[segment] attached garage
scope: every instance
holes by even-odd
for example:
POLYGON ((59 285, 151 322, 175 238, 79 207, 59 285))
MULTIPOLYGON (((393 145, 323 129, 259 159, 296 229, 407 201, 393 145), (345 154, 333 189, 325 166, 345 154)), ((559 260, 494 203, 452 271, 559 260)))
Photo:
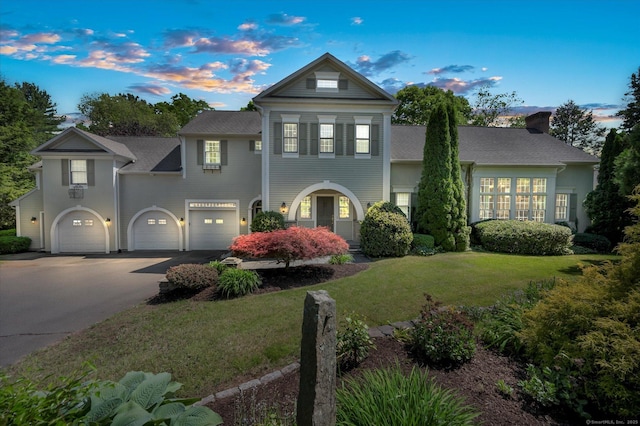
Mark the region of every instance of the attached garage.
POLYGON ((100 219, 91 212, 82 210, 75 210, 68 213, 59 220, 57 226, 57 236, 59 252, 65 253, 82 253, 105 252, 106 246, 106 238, 104 225, 100 219))
POLYGON ((189 217, 189 245, 190 250, 223 250, 229 247, 233 238, 237 236, 239 231, 238 212, 235 206, 233 210, 229 209, 201 210, 191 210, 189 217))
POLYGON ((172 217, 164 211, 158 210, 150 210, 137 217, 133 225, 131 234, 133 238, 133 250, 180 250, 180 227, 172 217))

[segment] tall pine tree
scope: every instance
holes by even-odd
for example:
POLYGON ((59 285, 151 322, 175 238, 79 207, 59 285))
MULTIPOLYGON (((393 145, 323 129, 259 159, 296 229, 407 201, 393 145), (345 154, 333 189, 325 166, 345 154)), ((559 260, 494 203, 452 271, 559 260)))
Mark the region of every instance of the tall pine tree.
POLYGON ((459 148, 457 124, 455 119, 456 115, 455 106, 454 102, 448 101, 447 106, 450 138, 451 166, 451 178, 453 195, 452 204, 452 211, 451 230, 453 233, 455 241, 455 251, 464 251, 468 249, 469 245, 470 228, 467 225, 467 211, 464 187, 459 160, 459 148))
POLYGON ((455 251, 456 243, 452 228, 452 213, 454 196, 452 179, 450 126, 447 108, 444 103, 440 102, 434 108, 431 113, 426 133, 424 149, 422 174, 418 194, 418 206, 417 210, 419 230, 434 236, 435 245, 441 247, 446 251, 455 251))
POLYGON ((607 136, 603 147, 596 189, 588 194, 584 203, 589 217, 592 223, 588 231, 607 237, 614 246, 622 240, 625 227, 632 224, 631 217, 628 210, 632 205, 628 199, 620 193, 619 187, 614 178, 615 160, 625 148, 625 141, 622 135, 617 133, 615 129, 611 129, 607 136))

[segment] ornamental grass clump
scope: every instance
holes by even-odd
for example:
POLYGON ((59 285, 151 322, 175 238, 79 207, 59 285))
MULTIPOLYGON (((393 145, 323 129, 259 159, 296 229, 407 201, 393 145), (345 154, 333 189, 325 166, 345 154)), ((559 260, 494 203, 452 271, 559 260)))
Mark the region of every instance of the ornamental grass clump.
POLYGON ((337 425, 391 425, 414 426, 449 425, 472 425, 479 414, 470 405, 465 405, 464 400, 449 390, 445 390, 436 384, 429 378, 427 373, 415 368, 406 377, 398 366, 388 369, 365 370, 360 379, 348 379, 342 388, 337 389, 336 395, 337 407, 337 425))
POLYGON ((218 279, 218 273, 216 269, 207 265, 197 264, 183 264, 171 267, 167 270, 166 277, 169 282, 177 288, 195 290, 199 290, 217 285, 218 279))
POLYGON ((230 298, 244 296, 253 292, 261 285, 261 277, 254 271, 231 268, 227 268, 222 274, 219 279, 218 286, 218 291, 223 297, 230 298))

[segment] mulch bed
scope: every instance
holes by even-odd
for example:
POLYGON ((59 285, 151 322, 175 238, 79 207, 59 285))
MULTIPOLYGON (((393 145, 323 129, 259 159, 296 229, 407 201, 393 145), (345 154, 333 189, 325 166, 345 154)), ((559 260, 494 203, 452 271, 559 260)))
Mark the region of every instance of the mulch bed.
MULTIPOLYGON (((486 425, 551 425, 572 424, 572 421, 559 420, 545 412, 536 412, 535 407, 530 406, 518 391, 517 382, 524 377, 522 366, 510 359, 478 345, 476 353, 470 362, 452 370, 429 369, 416 363, 401 342, 389 337, 374 339, 376 347, 360 366, 338 377, 338 386, 342 386, 344 380, 358 377, 364 370, 399 366, 407 374, 413 368, 427 369, 430 377, 443 387, 453 390, 481 413, 477 419, 478 423, 486 425), (496 385, 500 379, 515 390, 511 396, 501 395, 496 385)), ((293 422, 299 385, 299 373, 295 372, 267 384, 256 387, 236 397, 231 397, 208 404, 210 408, 222 416, 226 425, 236 425, 267 424, 268 415, 275 412, 282 418, 286 417, 293 422)), ((257 270, 263 283, 257 293, 265 293, 312 285, 356 274, 369 266, 365 263, 340 265, 308 265, 293 267, 285 274, 284 268, 257 270)), ((150 300, 150 304, 165 303, 173 300, 189 298, 195 302, 217 300, 217 294, 209 289, 199 292, 186 292, 169 295, 157 296, 150 300)), ((218 392, 236 386, 253 378, 239 377, 233 382, 222 384, 218 392)))

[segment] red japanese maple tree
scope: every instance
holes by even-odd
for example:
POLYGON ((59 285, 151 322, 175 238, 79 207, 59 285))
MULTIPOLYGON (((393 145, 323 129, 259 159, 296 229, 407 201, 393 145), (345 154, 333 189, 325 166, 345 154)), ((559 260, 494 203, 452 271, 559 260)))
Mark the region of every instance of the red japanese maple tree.
POLYGON ((292 261, 310 259, 325 256, 346 253, 349 247, 345 240, 325 227, 311 228, 293 226, 287 229, 268 232, 258 232, 247 235, 242 235, 235 238, 230 247, 234 255, 276 259, 280 263, 284 263, 287 269, 292 261))

